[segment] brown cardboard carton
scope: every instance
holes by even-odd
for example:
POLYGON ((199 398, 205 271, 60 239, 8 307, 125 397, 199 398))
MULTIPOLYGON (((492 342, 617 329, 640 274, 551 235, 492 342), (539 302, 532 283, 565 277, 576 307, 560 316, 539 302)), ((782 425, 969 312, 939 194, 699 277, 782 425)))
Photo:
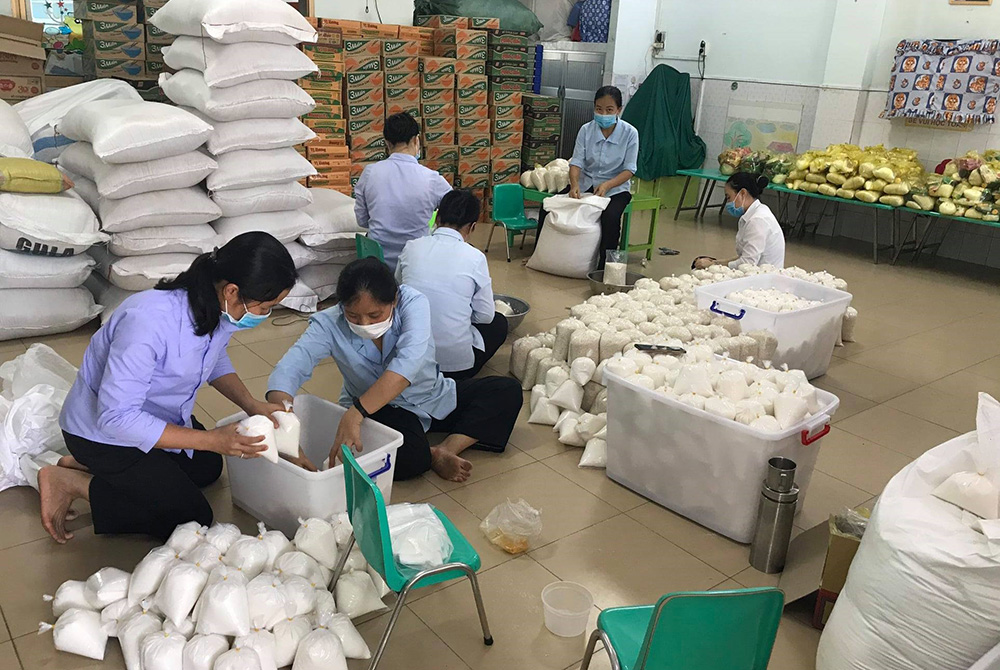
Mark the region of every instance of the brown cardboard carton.
POLYGON ((457 56, 457 47, 453 45, 434 43, 433 54, 438 57, 455 59, 457 56))
POLYGON ((450 88, 442 89, 422 88, 420 94, 421 104, 425 105, 442 104, 455 104, 455 90, 450 88))
POLYGON ((469 103, 457 104, 456 114, 459 118, 470 119, 489 119, 489 108, 486 104, 469 103))
POLYGON ((384 40, 382 44, 382 53, 383 57, 419 57, 419 41, 415 40, 399 39, 397 40, 384 40))
POLYGON ((492 143, 498 147, 515 147, 519 150, 521 149, 524 139, 523 133, 507 131, 502 131, 492 133, 492 143))
POLYGON ((464 74, 486 76, 487 74, 487 66, 485 61, 481 60, 469 60, 457 60, 455 66, 455 72, 458 74, 464 74))
POLYGON ((500 19, 493 17, 469 17, 469 27, 473 29, 486 30, 500 30, 500 19))
POLYGON ((472 174, 459 172, 456 178, 455 185, 457 188, 470 189, 484 189, 489 187, 490 183, 490 175, 488 171, 484 173, 478 173, 472 174))
POLYGON ((348 148, 344 145, 331 142, 321 141, 317 142, 313 141, 305 145, 308 158, 330 159, 335 158, 349 158, 350 152, 348 148))
POLYGON ((499 119, 523 119, 523 106, 519 104, 506 104, 502 105, 494 105, 489 107, 489 112, 490 118, 494 120, 499 119))
POLYGON ((351 136, 350 146, 352 150, 371 149, 377 148, 386 149, 384 137, 381 133, 367 132, 354 132, 351 136))
MULTIPOLYGON (((161 37, 163 33, 152 26, 144 26, 140 24, 99 21, 87 21, 82 24, 85 45, 90 42, 98 40, 106 40, 118 42, 131 42, 154 41, 160 43, 164 41, 161 37)), ((169 42, 176 38, 169 36, 169 42)))
POLYGON ((4 99, 15 99, 9 96, 17 95, 31 97, 27 94, 37 86, 39 92, 34 95, 41 93, 45 59, 46 55, 42 46, 43 32, 42 24, 25 21, 5 16, 0 16, 0 77, 6 81, 0 91, 0 96, 4 99))
POLYGON ((451 58, 432 57, 420 56, 420 71, 423 73, 455 73, 455 59, 451 58))
POLYGON ((385 106, 384 102, 365 102, 356 104, 348 103, 346 107, 347 116, 351 121, 371 119, 384 119, 385 115, 385 106))
POLYGON ((517 146, 506 146, 494 144, 491 150, 491 160, 495 162, 503 160, 510 161, 516 161, 520 164, 521 154, 521 148, 519 143, 517 146))
POLYGON ((426 147, 423 151, 424 158, 428 161, 442 161, 457 164, 459 156, 458 153, 458 147, 454 145, 437 145, 426 147))
POLYGON ((425 89, 454 89, 456 84, 456 75, 452 73, 432 72, 425 72, 421 74, 421 86, 425 89))
POLYGON ((457 121, 457 130, 460 132, 471 132, 485 134, 490 133, 491 127, 490 119, 466 118, 459 118, 457 121))
POLYGON ((368 72, 347 71, 345 75, 345 82, 347 90, 356 89, 365 89, 382 88, 385 84, 385 73, 380 71, 368 72))
POLYGON ((87 72, 99 78, 118 78, 130 80, 141 80, 146 78, 146 69, 144 60, 126 59, 105 59, 99 58, 91 60, 84 58, 84 67, 87 72))
POLYGON ((348 106, 370 104, 385 104, 384 88, 378 87, 376 88, 350 88, 346 90, 345 103, 348 106))
POLYGON ((431 104, 421 104, 421 115, 425 118, 454 118, 456 113, 456 107, 454 103, 435 103, 431 104))
POLYGON ((469 18, 450 15, 428 15, 426 16, 416 16, 414 19, 414 25, 424 26, 432 28, 467 28, 469 24, 469 18))
POLYGON ((483 106, 487 105, 488 99, 487 91, 474 89, 458 89, 456 92, 456 102, 460 105, 472 105, 483 106))
POLYGON ((488 94, 488 78, 484 75, 478 75, 466 73, 461 73, 456 75, 456 88, 460 91, 480 91, 487 95, 487 98, 483 104, 489 103, 488 94))
POLYGON ((102 21, 134 24, 138 23, 138 7, 136 3, 107 2, 100 0, 74 0, 73 5, 73 12, 75 19, 80 20, 102 21))
POLYGON ((420 63, 418 57, 406 57, 386 56, 383 60, 383 67, 388 72, 418 73, 420 63))
POLYGON ((518 183, 521 172, 520 160, 504 163, 499 167, 495 160, 491 167, 491 184, 494 185, 510 183, 518 183))
POLYGON ((363 56, 374 57, 380 57, 383 55, 382 50, 382 41, 378 39, 360 39, 352 38, 344 40, 344 48, 345 56, 354 56, 359 57, 363 56))
POLYGON ((385 91, 386 104, 395 103, 419 108, 421 91, 420 87, 392 87, 386 86, 385 91))
POLYGON ((524 123, 523 119, 495 119, 492 124, 494 133, 503 132, 515 132, 522 133, 524 129, 524 123))
POLYGON ((347 124, 347 132, 353 136, 356 133, 376 133, 381 134, 384 130, 384 116, 380 117, 359 119, 349 118, 347 124))
POLYGON ((8 75, 0 74, 0 99, 13 102, 30 98, 43 93, 43 80, 42 76, 32 76, 8 75))
POLYGON ((323 18, 321 21, 321 27, 328 28, 333 28, 340 29, 344 36, 361 37, 361 22, 357 21, 341 19, 333 19, 323 18))
POLYGON ((439 28, 434 30, 434 40, 435 44, 449 46, 454 46, 456 43, 456 28, 439 28))
POLYGON ((421 77, 420 73, 402 72, 385 72, 384 82, 385 88, 407 88, 416 89, 420 87, 421 77))
POLYGON ((407 113, 416 120, 419 124, 421 120, 421 112, 419 104, 415 104, 407 102, 390 102, 386 104, 386 109, 385 113, 387 118, 399 113, 407 113))
POLYGON ((380 56, 358 55, 352 55, 345 53, 344 62, 346 71, 353 71, 366 72, 379 71, 382 69, 382 61, 380 56))
POLYGON ((488 44, 488 32, 483 30, 464 28, 456 28, 454 34, 454 43, 457 45, 473 45, 486 47, 488 44))
POLYGON ((495 105, 523 105, 523 93, 516 91, 509 91, 495 90, 490 92, 490 104, 495 105))
POLYGON ((372 147, 361 149, 352 149, 350 153, 350 163, 365 162, 374 162, 384 160, 388 155, 385 146, 381 147, 372 147))
POLYGON ((460 60, 477 61, 485 62, 487 58, 487 46, 464 44, 457 44, 455 51, 455 57, 460 60))
POLYGON ((455 145, 456 137, 454 130, 448 131, 441 131, 435 130, 429 131, 425 129, 423 136, 423 144, 429 147, 437 145, 455 145))
POLYGON ((463 146, 459 146, 459 156, 461 160, 473 162, 482 162, 487 163, 491 161, 491 149, 487 147, 463 146))
POLYGON ((341 49, 343 48, 344 35, 342 30, 335 28, 320 28, 317 32, 317 45, 331 47, 341 49))
POLYGON ((489 148, 491 145, 491 137, 489 133, 471 132, 458 132, 456 142, 459 146, 466 147, 482 147, 489 148))
POLYGON ((454 133, 456 129, 456 121, 454 116, 430 117, 424 116, 423 121, 423 129, 425 133, 430 132, 449 132, 454 133))

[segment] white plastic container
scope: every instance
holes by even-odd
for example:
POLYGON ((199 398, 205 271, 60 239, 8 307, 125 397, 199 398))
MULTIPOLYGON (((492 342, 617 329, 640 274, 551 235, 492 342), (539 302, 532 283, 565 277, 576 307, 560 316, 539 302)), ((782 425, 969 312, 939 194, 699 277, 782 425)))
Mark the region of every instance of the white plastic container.
POLYGON ((541 595, 543 606, 545 627, 553 634, 562 637, 578 637, 585 633, 589 618, 594 602, 592 594, 582 585, 572 582, 561 581, 552 583, 543 588, 541 595))
POLYGON ((820 389, 816 390, 820 409, 816 414, 788 430, 773 433, 763 432, 690 406, 605 372, 605 380, 608 386, 607 475, 628 488, 704 526, 741 543, 752 540, 762 482, 765 478, 768 459, 780 456, 796 462, 795 481, 800 489, 797 511, 802 509, 822 438, 830 429, 829 423, 839 404, 838 397, 820 389))
MULTIPOLYGON (((346 511, 346 495, 343 464, 322 472, 309 472, 280 458, 275 465, 261 458, 246 459, 227 457, 227 464, 233 502, 268 526, 293 537, 299 526, 297 518, 326 517, 346 511)), ((301 423, 300 446, 312 463, 318 467, 328 458, 339 423, 346 409, 335 403, 310 395, 300 395, 295 398, 293 408, 301 423)), ((399 432, 366 418, 362 423, 361 436, 364 447, 357 461, 379 486, 387 505, 390 501, 397 451, 404 440, 399 432)), ((240 413, 219 421, 220 426, 242 420, 247 415, 240 413)))
POLYGON ((699 309, 708 309, 717 314, 739 320, 744 333, 757 330, 767 330, 774 334, 778 341, 777 351, 772 362, 775 367, 785 364, 791 369, 803 370, 809 380, 826 373, 842 326, 842 319, 852 299, 852 294, 806 281, 777 274, 762 274, 696 287, 695 292, 699 309), (726 298, 729 294, 748 289, 774 289, 786 291, 805 299, 819 301, 823 304, 791 312, 776 313, 740 304, 726 298))

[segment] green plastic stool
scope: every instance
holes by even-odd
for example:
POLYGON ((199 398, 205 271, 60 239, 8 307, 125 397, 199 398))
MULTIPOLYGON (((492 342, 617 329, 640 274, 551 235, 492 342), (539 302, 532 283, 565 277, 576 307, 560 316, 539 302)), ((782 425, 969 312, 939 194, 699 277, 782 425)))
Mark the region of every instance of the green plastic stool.
POLYGON ((377 241, 359 233, 356 236, 356 250, 357 258, 360 259, 371 257, 375 257, 384 263, 384 254, 381 244, 377 241))
POLYGON ((637 251, 645 251, 646 260, 651 260, 656 241, 656 234, 659 210, 661 205, 661 200, 657 197, 641 195, 635 195, 624 210, 622 228, 622 234, 619 249, 628 252, 637 251), (646 242, 639 244, 629 244, 631 217, 632 213, 639 211, 652 211, 648 238, 646 242))
POLYGON ((784 593, 774 587, 706 592, 682 592, 665 595, 655 605, 604 609, 598 617, 597 627, 590 638, 580 670, 588 670, 598 640, 602 640, 613 670, 766 670, 772 651, 784 604, 784 593))
POLYGON ((538 224, 537 220, 526 218, 524 204, 523 187, 519 184, 499 184, 493 188, 492 218, 493 223, 484 252, 488 253, 489 248, 496 226, 502 226, 505 230, 507 262, 511 261, 510 249, 513 245, 515 235, 520 232, 522 236, 522 250, 528 231, 536 230, 536 243, 538 224))
POLYGON ((364 471, 346 446, 341 446, 341 453, 344 464, 347 511, 354 530, 354 534, 347 549, 342 553, 331 583, 336 584, 349 554, 356 541, 369 565, 376 570, 388 586, 398 597, 386 628, 370 663, 369 670, 376 668, 387 645, 391 633, 411 591, 455 579, 466 578, 470 581, 483 633, 484 644, 490 647, 493 643, 476 574, 481 565, 480 557, 465 537, 443 513, 436 509, 434 511, 446 530, 454 548, 448 563, 436 568, 421 570, 398 565, 394 559, 384 500, 380 490, 369 475, 364 471))

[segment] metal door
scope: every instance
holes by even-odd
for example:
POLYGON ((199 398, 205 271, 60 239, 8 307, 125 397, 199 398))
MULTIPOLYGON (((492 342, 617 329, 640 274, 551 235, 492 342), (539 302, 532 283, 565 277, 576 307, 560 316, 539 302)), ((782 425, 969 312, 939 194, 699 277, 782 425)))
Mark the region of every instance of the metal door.
POLYGON ((593 118, 593 98, 595 91, 603 85, 604 75, 605 53, 599 52, 565 51, 544 49, 543 54, 540 94, 557 97, 562 101, 562 133, 560 141, 559 156, 569 158, 572 154, 577 134, 581 126, 593 118))

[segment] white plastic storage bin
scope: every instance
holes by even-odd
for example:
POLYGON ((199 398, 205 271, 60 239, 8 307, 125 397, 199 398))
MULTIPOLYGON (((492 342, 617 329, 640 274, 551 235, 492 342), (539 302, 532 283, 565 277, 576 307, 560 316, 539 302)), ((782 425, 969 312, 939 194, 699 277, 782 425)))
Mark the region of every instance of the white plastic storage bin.
POLYGON ((795 480, 799 487, 798 510, 802 508, 817 458, 821 438, 830 431, 829 422, 840 403, 837 397, 820 389, 816 391, 821 408, 817 413, 797 426, 779 433, 766 433, 695 408, 606 372, 605 379, 608 388, 607 475, 628 488, 702 525, 741 543, 748 543, 752 539, 761 488, 769 459, 780 456, 796 462, 795 480))
POLYGON ((778 344, 773 363, 775 367, 785 364, 791 369, 801 369, 810 380, 826 373, 842 327, 842 319, 852 299, 852 294, 799 279, 773 274, 763 274, 696 287, 695 292, 699 309, 708 309, 717 314, 739 320, 743 331, 768 330, 776 336, 778 344), (791 312, 777 313, 743 305, 726 298, 729 294, 748 289, 776 289, 790 292, 802 298, 820 301, 824 304, 791 312))
MULTIPOLYGON (((298 527, 298 518, 327 517, 347 510, 343 463, 323 472, 309 472, 280 458, 276 465, 262 458, 246 459, 227 457, 227 465, 233 502, 271 528, 276 528, 292 538, 298 527)), ((301 422, 300 446, 309 460, 319 468, 328 458, 340 420, 347 410, 335 403, 310 395, 298 395, 294 401, 294 411, 301 422)), ((399 432, 369 419, 364 419, 361 430, 363 449, 356 461, 378 484, 387 504, 390 500, 397 452, 404 439, 399 432)), ((246 419, 244 412, 219 421, 219 426, 246 419)))

